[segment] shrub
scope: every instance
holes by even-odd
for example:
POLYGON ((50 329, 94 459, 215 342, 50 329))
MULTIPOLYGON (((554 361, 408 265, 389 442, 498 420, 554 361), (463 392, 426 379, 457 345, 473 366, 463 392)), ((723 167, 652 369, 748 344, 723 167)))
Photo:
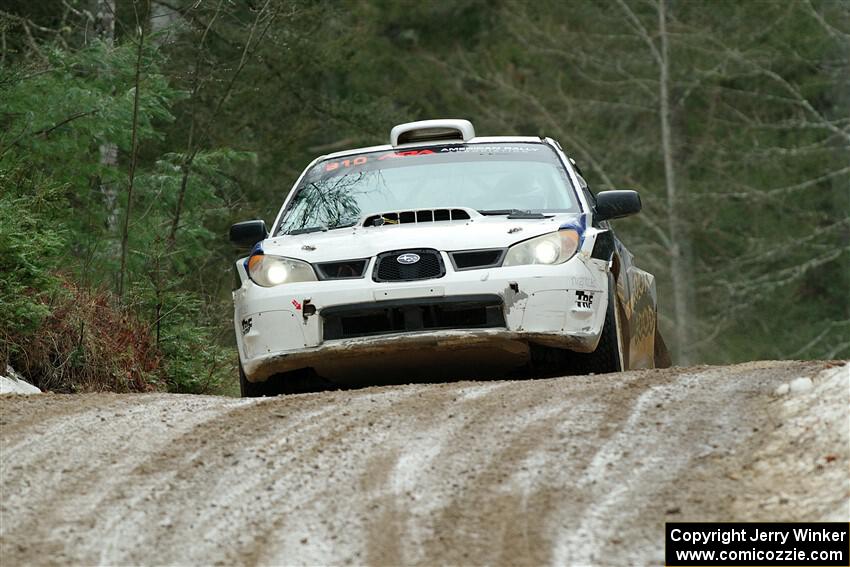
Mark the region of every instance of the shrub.
MULTIPOLYGON (((171 392, 204 394, 219 393, 228 381, 232 381, 237 374, 232 347, 225 347, 217 331, 219 326, 209 312, 205 313, 205 306, 213 305, 210 300, 199 297, 196 293, 154 288, 138 281, 133 290, 132 304, 135 312, 148 315, 144 318, 151 321, 151 332, 163 359, 160 376, 171 392)), ((224 332, 231 332, 229 325, 224 332)))
POLYGON ((166 385, 160 377, 162 369, 162 358, 148 326, 127 310, 116 306, 112 295, 103 289, 91 290, 80 287, 69 279, 63 278, 59 291, 53 295, 46 307, 49 311, 38 330, 19 343, 13 354, 13 365, 41 389, 63 392, 100 391, 129 392, 141 392, 166 389, 166 385))

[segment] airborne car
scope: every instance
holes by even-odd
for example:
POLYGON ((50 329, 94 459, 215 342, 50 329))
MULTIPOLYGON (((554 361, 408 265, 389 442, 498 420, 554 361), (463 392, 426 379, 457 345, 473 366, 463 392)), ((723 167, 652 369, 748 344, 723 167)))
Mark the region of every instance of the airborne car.
POLYGON ((477 137, 470 121, 453 119, 420 121, 393 127, 388 145, 348 150, 317 158, 306 168, 290 192, 269 231, 261 219, 232 225, 230 240, 250 253, 236 262, 238 288, 233 292, 242 396, 274 395, 353 376, 366 376, 379 382, 388 375, 414 376, 437 372, 446 363, 468 370, 537 368, 564 373, 600 373, 668 365, 666 350, 657 331, 655 277, 635 267, 632 256, 614 234, 607 221, 640 212, 639 193, 625 190, 591 193, 576 166, 554 139, 534 137, 477 137))

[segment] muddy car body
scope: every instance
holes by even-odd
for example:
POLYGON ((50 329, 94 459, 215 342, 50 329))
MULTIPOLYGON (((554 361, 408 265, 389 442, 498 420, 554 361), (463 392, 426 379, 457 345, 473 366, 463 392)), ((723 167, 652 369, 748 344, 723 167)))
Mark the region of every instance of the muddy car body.
POLYGON ((640 211, 640 198, 634 190, 591 193, 576 167, 553 139, 530 137, 476 137, 472 125, 464 120, 433 120, 395 126, 389 145, 350 150, 316 158, 305 170, 286 199, 269 232, 262 220, 240 223, 231 227, 231 241, 251 252, 235 262, 238 284, 233 294, 243 396, 285 392, 298 382, 368 374, 378 378, 387 369, 412 375, 440 360, 473 369, 555 365, 562 372, 604 372, 656 366, 662 348, 656 327, 656 290, 653 276, 635 267, 630 253, 615 236, 607 221, 640 211))

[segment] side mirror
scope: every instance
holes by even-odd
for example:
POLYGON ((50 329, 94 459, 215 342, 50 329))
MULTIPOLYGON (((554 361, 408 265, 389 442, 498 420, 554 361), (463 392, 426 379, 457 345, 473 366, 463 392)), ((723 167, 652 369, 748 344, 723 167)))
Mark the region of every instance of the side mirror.
POLYGON ((600 192, 596 196, 596 212, 598 220, 607 220, 625 217, 638 213, 642 207, 640 197, 638 191, 628 190, 613 190, 600 192))
POLYGON ((230 227, 229 236, 231 242, 235 245, 242 248, 251 248, 257 243, 267 238, 268 234, 264 220, 252 220, 234 224, 230 227))

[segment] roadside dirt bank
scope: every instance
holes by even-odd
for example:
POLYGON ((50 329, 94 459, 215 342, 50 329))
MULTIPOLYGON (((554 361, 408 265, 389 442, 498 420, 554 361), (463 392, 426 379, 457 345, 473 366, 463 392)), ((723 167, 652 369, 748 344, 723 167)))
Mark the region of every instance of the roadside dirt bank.
POLYGON ((464 565, 663 564, 664 521, 779 521, 850 520, 850 367, 840 363, 767 361, 724 367, 699 367, 537 380, 419 384, 252 400, 173 395, 0 395, 0 556, 4 565, 37 564, 441 564, 464 565))

